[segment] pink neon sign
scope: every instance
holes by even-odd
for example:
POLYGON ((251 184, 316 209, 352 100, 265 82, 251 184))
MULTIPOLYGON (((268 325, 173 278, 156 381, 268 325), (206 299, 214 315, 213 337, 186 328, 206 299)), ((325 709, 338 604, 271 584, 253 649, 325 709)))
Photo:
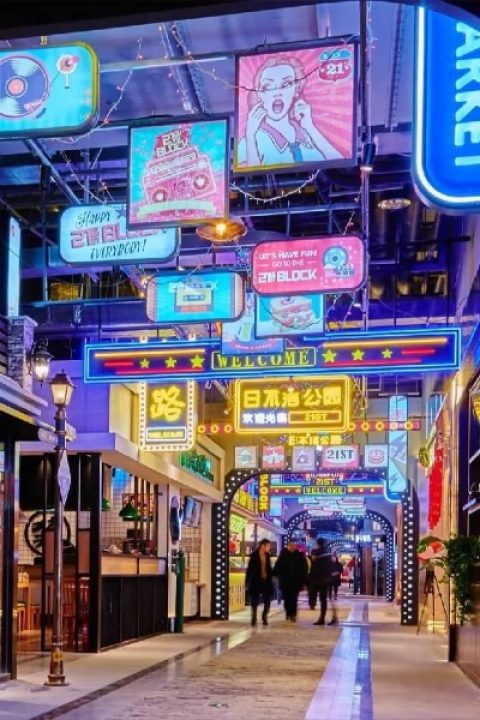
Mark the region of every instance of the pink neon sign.
POLYGON ((294 294, 309 292, 325 293, 330 292, 340 292, 358 289, 365 281, 365 245, 359 237, 352 235, 344 235, 260 243, 252 253, 252 284, 256 292, 263 295, 294 294))

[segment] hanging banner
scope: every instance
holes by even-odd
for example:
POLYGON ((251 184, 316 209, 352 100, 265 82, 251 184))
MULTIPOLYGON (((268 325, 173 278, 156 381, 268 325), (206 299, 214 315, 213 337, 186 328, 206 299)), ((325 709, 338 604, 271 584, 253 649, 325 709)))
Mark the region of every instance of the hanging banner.
MULTIPOLYGON (((229 379, 243 377, 255 378, 299 375, 334 376, 345 372, 363 374, 396 374, 436 372, 459 369, 461 338, 459 328, 450 327, 439 330, 415 330, 380 332, 366 332, 355 335, 339 333, 332 336, 339 339, 322 338, 313 342, 311 346, 291 346, 282 353, 231 355, 222 355, 218 342, 206 340, 193 342, 177 341, 166 342, 86 343, 84 347, 84 381, 90 383, 139 381, 147 379, 153 382, 163 380, 171 381, 188 378, 198 380, 229 379)), ((402 420, 404 430, 414 430, 419 421, 402 420)), ((376 421, 370 421, 365 429, 380 429, 376 421)), ((350 425, 346 430, 355 429, 357 425, 350 425)), ((363 420, 358 427, 364 429, 363 420)))
POLYGON ((234 171, 249 172, 325 166, 355 165, 356 148, 356 47, 350 38, 341 38, 334 43, 330 40, 308 48, 290 49, 284 51, 272 50, 252 55, 237 56, 235 150, 234 171))
POLYGON ((191 121, 131 127, 129 137, 128 218, 127 223, 129 228, 190 225, 213 219, 228 217, 228 119, 211 120, 191 121))
POLYGON ((165 228, 128 231, 126 225, 126 204, 102 205, 73 206, 66 209, 60 217, 59 254, 67 264, 84 264, 107 265, 136 263, 164 263, 176 254, 180 238, 180 231, 176 228, 165 228))
POLYGON ((364 447, 364 468, 368 469, 387 468, 389 460, 389 448, 388 444, 366 444, 364 447))
POLYGON ((142 383, 140 387, 139 445, 142 450, 153 451, 182 451, 191 449, 194 444, 194 426, 196 418, 196 400, 195 383, 190 381, 159 385, 142 383))
POLYGON ((32 49, 0 50, 0 137, 13 137, 22 138, 36 136, 46 137, 85 132, 95 123, 98 103, 98 60, 92 48, 84 43, 74 43, 67 45, 49 45, 32 49))
POLYGON ((261 295, 297 295, 307 293, 334 293, 358 289, 365 282, 365 245, 359 237, 352 235, 343 235, 259 243, 254 249, 252 255, 252 285, 255 291, 261 295))
POLYGON ((273 446, 264 446, 262 452, 262 470, 280 471, 285 469, 286 459, 285 447, 282 445, 277 445, 273 446))
MULTIPOLYGON (((407 468, 408 452, 408 433, 402 430, 392 430, 388 432, 389 455, 385 493, 386 498, 394 502, 399 501, 408 488, 407 468)), ((391 396, 389 399, 389 417, 391 421, 396 421, 400 422, 405 421, 408 416, 408 398, 405 396, 391 396)))
POLYGON ((419 7, 417 11, 413 175, 418 192, 427 204, 461 213, 480 210, 480 159, 479 104, 480 78, 478 73, 480 25, 473 27, 448 15, 419 7))
POLYGON ((7 293, 6 302, 6 314, 8 318, 16 317, 19 315, 20 295, 20 286, 21 288, 20 275, 21 241, 22 232, 20 224, 15 218, 11 217, 8 220, 8 244, 7 267, 6 289, 7 293))
POLYGON ((354 470, 358 469, 360 465, 359 446, 357 445, 341 445, 337 446, 325 446, 322 448, 321 461, 321 465, 322 469, 331 469, 354 470))
POLYGON ((270 506, 270 476, 267 474, 260 474, 258 477, 258 512, 268 513, 270 506))
POLYGON ((292 472, 313 472, 316 470, 317 460, 317 450, 316 446, 296 446, 292 448, 292 472))
POLYGON ((254 445, 250 446, 236 446, 234 451, 235 455, 235 468, 239 468, 254 469, 258 467, 258 451, 257 446, 254 445))
POLYGON ((234 387, 235 409, 235 428, 237 433, 253 433, 274 434, 296 432, 309 429, 322 429, 342 432, 346 430, 350 420, 352 396, 351 378, 344 376, 324 378, 312 376, 307 379, 293 378, 293 384, 286 378, 274 378, 267 380, 236 380, 234 387))
POLYGON ((284 342, 280 339, 272 337, 267 337, 259 339, 255 338, 255 293, 249 292, 245 292, 245 308, 241 317, 236 321, 222 323, 222 340, 221 342, 222 354, 227 355, 237 354, 280 353, 284 351, 284 342))
POLYGON ((235 319, 243 312, 245 291, 243 278, 239 273, 224 271, 190 273, 184 272, 169 272, 158 274, 150 279, 146 288, 146 310, 148 318, 153 322, 161 324, 215 322, 235 319))
POLYGON ((255 306, 255 335, 259 338, 294 336, 300 336, 324 333, 324 302, 323 295, 317 294, 308 295, 266 297, 257 295, 255 306))

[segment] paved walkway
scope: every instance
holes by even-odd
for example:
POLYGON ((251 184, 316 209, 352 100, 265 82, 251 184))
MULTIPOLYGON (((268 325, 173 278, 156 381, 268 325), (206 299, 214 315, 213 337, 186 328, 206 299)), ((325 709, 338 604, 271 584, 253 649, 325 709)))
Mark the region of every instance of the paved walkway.
POLYGON ((86 720, 216 720, 331 720, 477 720, 480 716, 480 692, 453 663, 447 663, 445 637, 422 632, 417 638, 414 628, 400 628, 396 609, 380 600, 346 597, 341 600, 340 627, 312 627, 316 614, 303 608, 297 625, 285 623, 280 612, 274 611, 270 627, 251 630, 247 624, 248 612, 230 622, 188 625, 184 636, 165 635, 94 656, 78 656, 67 668, 70 688, 43 688, 46 671, 34 667, 19 681, 0 684, 0 720, 86 720))

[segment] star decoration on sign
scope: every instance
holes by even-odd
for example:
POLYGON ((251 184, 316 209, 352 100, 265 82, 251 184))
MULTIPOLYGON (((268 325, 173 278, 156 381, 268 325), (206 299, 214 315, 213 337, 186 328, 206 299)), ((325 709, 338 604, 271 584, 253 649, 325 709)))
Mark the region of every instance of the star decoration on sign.
POLYGON ((324 354, 323 352, 323 357, 325 362, 334 362, 337 354, 330 349, 328 349, 324 354))
POLYGON ((365 353, 359 349, 356 350, 352 352, 352 356, 353 360, 360 361, 362 360, 365 353))
POLYGON ((140 367, 143 369, 148 369, 150 365, 150 361, 145 358, 140 361, 140 367))
POLYGON ((388 349, 385 349, 382 353, 383 358, 387 359, 391 358, 392 354, 393 354, 392 350, 388 349))
POLYGON ((203 366, 205 358, 202 357, 197 354, 195 357, 191 358, 191 360, 192 368, 196 368, 203 369, 203 366))
POLYGON ((171 357, 170 357, 166 359, 165 363, 166 367, 170 369, 175 368, 177 361, 175 358, 171 357))

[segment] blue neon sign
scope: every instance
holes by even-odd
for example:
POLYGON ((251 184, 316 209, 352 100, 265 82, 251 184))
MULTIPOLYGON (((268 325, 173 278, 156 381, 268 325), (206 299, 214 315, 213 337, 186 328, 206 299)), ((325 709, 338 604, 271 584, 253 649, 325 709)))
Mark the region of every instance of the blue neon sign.
POLYGON ((446 15, 420 8, 417 12, 414 139, 413 175, 418 192, 428 204, 461 212, 467 210, 480 210, 480 28, 475 28, 446 15))

